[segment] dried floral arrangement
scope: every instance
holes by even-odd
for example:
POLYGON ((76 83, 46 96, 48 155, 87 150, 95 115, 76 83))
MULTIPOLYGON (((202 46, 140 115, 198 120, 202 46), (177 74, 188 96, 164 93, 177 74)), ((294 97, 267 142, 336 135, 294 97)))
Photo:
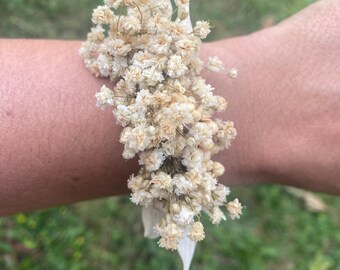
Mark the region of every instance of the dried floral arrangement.
MULTIPOLYGON (((173 4, 170 0, 104 0, 104 5, 98 7, 93 11, 92 22, 96 25, 88 35, 80 50, 86 66, 95 76, 109 77, 113 83, 113 89, 103 86, 96 96, 98 108, 104 109, 111 105, 118 124, 124 127, 120 139, 124 146, 123 157, 128 160, 138 155, 141 168, 137 175, 132 175, 128 181, 128 186, 131 190, 131 202, 142 206, 142 216, 145 229, 145 236, 152 238, 160 237, 158 243, 160 247, 172 250, 178 249, 183 262, 184 269, 189 269, 195 247, 195 243, 205 238, 204 228, 201 222, 201 212, 207 213, 213 224, 218 224, 226 218, 220 207, 225 206, 231 219, 239 218, 242 211, 242 206, 237 199, 228 203, 226 199, 230 192, 228 187, 218 183, 217 178, 224 174, 224 167, 221 163, 211 160, 212 155, 228 147, 237 134, 232 121, 211 118, 215 112, 225 110, 227 104, 224 98, 213 94, 214 88, 201 77, 202 71, 220 72, 224 70, 223 63, 216 57, 210 57, 206 65, 199 58, 199 51, 202 41, 210 32, 210 24, 205 21, 199 21, 192 27, 189 11, 189 0, 175 0, 173 4)), ((231 69, 228 74, 231 78, 237 77, 237 69, 231 69)))

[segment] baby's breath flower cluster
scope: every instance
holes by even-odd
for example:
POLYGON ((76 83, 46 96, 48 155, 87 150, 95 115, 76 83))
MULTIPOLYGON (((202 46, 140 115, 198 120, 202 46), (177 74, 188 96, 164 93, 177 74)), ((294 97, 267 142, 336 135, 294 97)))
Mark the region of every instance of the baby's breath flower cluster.
MULTIPOLYGON (((227 104, 223 97, 214 95, 214 88, 201 77, 201 71, 223 72, 223 63, 216 57, 210 57, 206 66, 198 57, 201 41, 206 38, 210 31, 209 22, 199 21, 192 28, 189 16, 189 0, 176 0, 177 9, 173 15, 171 0, 104 0, 105 4, 96 8, 93 13, 92 22, 96 25, 89 34, 80 51, 85 60, 85 64, 96 76, 109 77, 115 84, 114 88, 110 89, 104 85, 96 95, 98 108, 104 109, 111 105, 118 123, 124 127, 120 139, 124 146, 123 158, 130 159, 138 155, 141 168, 137 175, 132 175, 128 181, 128 187, 132 190, 131 201, 149 210, 157 211, 157 217, 153 216, 151 235, 160 236, 159 245, 167 249, 177 249, 179 243, 185 236, 194 242, 202 241, 205 236, 203 225, 200 221, 202 211, 208 214, 213 224, 218 224, 227 218, 220 207, 225 205, 231 219, 239 218, 242 208, 237 199, 227 204, 226 198, 230 189, 217 182, 217 178, 225 173, 222 163, 211 160, 211 156, 228 147, 237 134, 232 122, 212 118, 213 113, 223 111, 227 104)), ((229 76, 233 77, 237 76, 237 70, 232 70, 229 76)))

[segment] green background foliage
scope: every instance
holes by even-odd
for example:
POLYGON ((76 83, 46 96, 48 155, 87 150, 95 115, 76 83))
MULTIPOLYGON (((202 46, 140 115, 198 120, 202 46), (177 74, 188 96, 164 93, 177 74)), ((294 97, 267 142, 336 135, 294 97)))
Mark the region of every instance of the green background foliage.
MULTIPOLYGON (((62 206, 27 214, 22 213, 8 218, 0 218, 0 269, 17 270, 82 270, 105 269, 167 270, 180 269, 180 262, 176 254, 158 248, 156 242, 144 239, 139 207, 133 206, 126 196, 80 203, 69 206, 62 206)), ((264 185, 234 188, 231 197, 239 197, 246 206, 243 217, 236 221, 227 221, 216 227, 205 221, 207 237, 205 241, 198 245, 192 269, 217 269, 250 270, 274 269, 278 270, 295 269, 323 270, 340 269, 340 198, 317 194, 327 205, 327 211, 315 213, 306 208, 303 200, 289 193, 285 187, 272 185, 264 185)), ((91 10, 102 2, 98 0, 84 0, 80 1, 64 0, 0 0, 0 37, 75 39, 84 39, 91 26, 90 21, 91 10)), ((193 20, 208 18, 215 27, 210 40, 253 32, 266 25, 278 22, 313 2, 312 0, 287 0, 283 1, 263 0, 217 0, 213 1, 193 0, 192 5, 193 20)))

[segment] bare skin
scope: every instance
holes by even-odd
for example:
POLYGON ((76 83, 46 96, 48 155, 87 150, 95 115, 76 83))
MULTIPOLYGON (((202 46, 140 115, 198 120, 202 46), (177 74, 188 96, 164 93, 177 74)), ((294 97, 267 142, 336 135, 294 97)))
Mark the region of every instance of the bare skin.
MULTIPOLYGON (((237 80, 230 80, 227 76, 206 73, 207 80, 215 86, 217 93, 224 96, 231 105, 220 117, 234 121, 239 134, 230 149, 215 157, 226 166, 226 174, 219 180, 226 185, 240 185, 252 183, 282 183, 340 195, 340 23, 340 5, 338 1, 324 0, 312 6, 277 26, 243 37, 204 44, 202 51, 202 58, 217 54, 229 68, 237 65, 240 75, 237 80)), ((126 161, 121 157, 122 146, 119 142, 120 129, 109 110, 103 112, 96 108, 94 95, 106 80, 95 78, 85 68, 77 52, 80 45, 80 41, 8 40, 0 40, 0 47, 0 138, 0 215, 8 215, 21 211, 26 211, 107 196, 127 193, 126 180, 130 174, 137 172, 138 168, 136 160, 126 161)))

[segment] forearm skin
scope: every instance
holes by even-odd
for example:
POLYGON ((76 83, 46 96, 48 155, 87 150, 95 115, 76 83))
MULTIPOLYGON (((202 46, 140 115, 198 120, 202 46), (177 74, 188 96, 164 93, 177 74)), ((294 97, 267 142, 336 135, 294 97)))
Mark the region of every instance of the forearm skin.
POLYGON ((80 42, 29 40, 1 40, 0 45, 0 61, 2 65, 0 73, 0 135, 0 215, 6 215, 21 211, 41 208, 127 192, 126 178, 138 168, 135 160, 127 161, 121 158, 122 146, 118 141, 121 130, 116 124, 111 111, 100 111, 95 105, 94 95, 103 83, 111 83, 92 76, 86 69, 78 52, 80 42))

